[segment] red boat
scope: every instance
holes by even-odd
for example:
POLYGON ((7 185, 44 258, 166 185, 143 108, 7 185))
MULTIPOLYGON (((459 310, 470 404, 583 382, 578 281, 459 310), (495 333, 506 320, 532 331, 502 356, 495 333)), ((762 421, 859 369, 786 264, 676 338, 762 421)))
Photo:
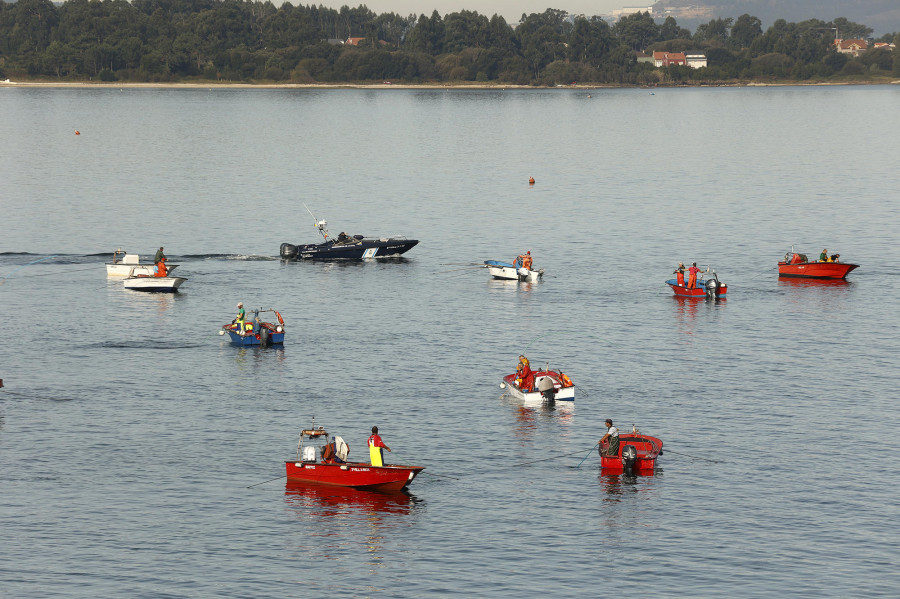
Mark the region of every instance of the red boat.
POLYGON ((713 298, 717 298, 724 297, 727 292, 727 285, 719 280, 715 271, 710 271, 710 277, 704 281, 703 277, 705 273, 701 273, 700 278, 696 283, 696 287, 687 287, 686 283, 682 285, 678 283, 677 279, 672 279, 665 281, 672 289, 676 296, 702 298, 706 297, 713 298))
POLYGON ((836 261, 809 261, 806 254, 787 252, 784 261, 778 263, 779 277, 811 278, 816 279, 844 279, 853 270, 859 267, 859 265, 836 261))
POLYGON ((345 461, 350 449, 340 436, 334 436, 329 444, 328 434, 322 427, 301 430, 296 460, 285 461, 287 481, 303 481, 316 484, 331 485, 383 492, 396 492, 405 489, 425 467, 396 465, 373 466, 368 463, 345 461), (332 445, 331 452, 326 451, 325 445, 332 445), (316 441, 321 442, 321 447, 311 443, 316 441))
POLYGON ((601 467, 605 474, 616 474, 620 473, 653 476, 658 456, 662 454, 663 443, 660 439, 635 432, 633 433, 619 433, 619 450, 617 455, 608 456, 604 454, 608 446, 608 442, 605 442, 598 447, 601 457, 601 467))

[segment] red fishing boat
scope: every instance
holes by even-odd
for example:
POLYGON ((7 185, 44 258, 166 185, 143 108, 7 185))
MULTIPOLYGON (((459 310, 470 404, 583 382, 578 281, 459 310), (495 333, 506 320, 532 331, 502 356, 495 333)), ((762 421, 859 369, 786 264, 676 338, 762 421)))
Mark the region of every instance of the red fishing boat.
POLYGON ((717 298, 724 297, 727 292, 727 285, 719 280, 715 270, 705 273, 701 273, 694 287, 688 287, 687 283, 681 284, 676 278, 665 281, 672 289, 676 296, 684 297, 701 298, 707 297, 712 298, 717 298), (704 282, 704 275, 710 276, 704 282))
POLYGON ((321 427, 316 428, 313 424, 313 428, 301 430, 296 459, 285 461, 287 480, 355 488, 383 492, 397 492, 407 487, 424 468, 417 466, 394 465, 374 466, 367 463, 347 461, 349 447, 340 436, 333 436, 329 442, 328 433, 321 427))
POLYGON ((809 261, 806 254, 796 253, 792 251, 785 254, 784 261, 778 262, 779 277, 788 277, 822 279, 844 279, 853 270, 860 266, 856 264, 845 263, 839 261, 839 254, 830 257, 828 261, 809 261))
POLYGON ((601 457, 601 467, 605 474, 616 474, 621 473, 637 475, 653 475, 655 471, 657 458, 662 454, 663 443, 660 439, 642 434, 636 430, 632 433, 620 433, 618 454, 612 455, 605 455, 609 442, 604 442, 598 447, 601 457))

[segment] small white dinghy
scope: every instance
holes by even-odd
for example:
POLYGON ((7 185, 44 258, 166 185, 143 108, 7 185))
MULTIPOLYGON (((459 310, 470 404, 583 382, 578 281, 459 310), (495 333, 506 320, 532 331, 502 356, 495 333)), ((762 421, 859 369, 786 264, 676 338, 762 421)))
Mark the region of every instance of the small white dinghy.
POLYGON ((493 278, 503 280, 516 280, 524 282, 538 282, 544 273, 544 269, 536 270, 529 270, 522 267, 518 268, 514 264, 493 260, 485 260, 484 264, 493 278))
POLYGON ((147 275, 136 271, 142 267, 134 267, 131 273, 127 276, 123 282, 124 288, 138 291, 153 292, 163 292, 174 293, 188 279, 181 277, 175 277, 167 276, 161 277, 153 274, 147 275))
POLYGON ((542 370, 533 371, 533 387, 525 390, 516 384, 516 374, 505 375, 499 386, 503 389, 507 389, 507 393, 513 398, 525 401, 541 402, 546 400, 561 401, 575 401, 575 389, 574 384, 569 377, 560 371, 547 368, 542 370), (544 387, 544 391, 540 391, 541 387, 544 387))

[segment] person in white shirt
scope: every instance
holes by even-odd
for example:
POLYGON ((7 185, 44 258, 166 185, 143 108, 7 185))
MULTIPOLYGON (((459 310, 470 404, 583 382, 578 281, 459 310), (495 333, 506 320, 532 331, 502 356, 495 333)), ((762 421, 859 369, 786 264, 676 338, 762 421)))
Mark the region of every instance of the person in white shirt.
POLYGON ((599 441, 602 450, 602 454, 608 456, 617 456, 619 449, 619 431, 613 424, 612 419, 606 419, 605 423, 607 427, 607 432, 599 441), (603 446, 605 442, 608 444, 605 448, 603 446))

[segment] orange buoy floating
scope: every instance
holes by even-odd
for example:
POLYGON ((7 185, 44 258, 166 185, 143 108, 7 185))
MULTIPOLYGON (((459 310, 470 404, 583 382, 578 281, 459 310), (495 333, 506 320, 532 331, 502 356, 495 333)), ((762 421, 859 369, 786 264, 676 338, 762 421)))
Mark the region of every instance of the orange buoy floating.
POLYGON ((529 183, 530 185, 534 185, 535 183, 535 179, 532 177, 529 178, 529 183))
POLYGON ((79 130, 75 130, 75 135, 80 135, 80 131, 79 130))

